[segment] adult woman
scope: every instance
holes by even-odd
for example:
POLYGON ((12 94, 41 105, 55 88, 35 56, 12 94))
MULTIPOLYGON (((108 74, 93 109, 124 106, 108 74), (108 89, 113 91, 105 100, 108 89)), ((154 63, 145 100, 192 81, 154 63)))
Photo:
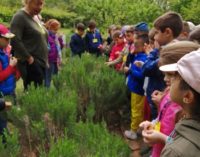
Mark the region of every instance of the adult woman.
POLYGON ((48 46, 47 41, 47 32, 45 28, 43 26, 41 20, 40 22, 39 13, 40 13, 42 9, 44 4, 44 0, 23 0, 24 7, 15 14, 11 22, 11 32, 15 34, 16 35, 11 42, 11 44, 13 48, 14 55, 18 58, 18 67, 21 73, 24 83, 24 88, 27 89, 28 85, 33 81, 35 86, 43 84, 45 68, 47 65, 48 46))

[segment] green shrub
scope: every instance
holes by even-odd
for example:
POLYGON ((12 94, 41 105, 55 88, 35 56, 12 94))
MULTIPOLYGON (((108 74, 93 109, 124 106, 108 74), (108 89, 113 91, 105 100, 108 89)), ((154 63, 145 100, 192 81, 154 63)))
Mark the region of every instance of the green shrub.
POLYGON ((53 88, 49 89, 43 88, 39 88, 35 89, 34 87, 31 87, 28 92, 28 93, 21 97, 22 112, 27 114, 31 120, 36 121, 40 121, 42 120, 45 113, 49 113, 50 117, 53 121, 56 126, 61 128, 68 127, 73 123, 75 123, 76 117, 76 111, 77 97, 73 90, 69 91, 58 92, 53 88))
POLYGON ((51 145, 50 150, 49 152, 45 152, 45 150, 41 151, 41 157, 95 157, 128 157, 130 153, 130 150, 127 145, 120 137, 113 135, 109 133, 104 125, 89 123, 78 123, 73 127, 68 130, 72 133, 66 137, 59 138, 58 140, 51 140, 51 145))
POLYGON ((18 139, 18 133, 17 129, 14 129, 11 134, 9 134, 5 132, 6 144, 2 144, 2 142, 0 139, 0 156, 3 157, 18 157, 20 151, 20 147, 18 139))
POLYGON ((120 137, 110 134, 107 130, 105 125, 104 124, 102 125, 90 123, 79 123, 72 129, 74 129, 71 138, 75 140, 82 147, 78 148, 80 149, 80 154, 86 154, 82 156, 100 157, 104 156, 105 157, 128 157, 130 153, 130 151, 127 145, 120 137))
POLYGON ((70 62, 64 65, 63 69, 60 74, 54 77, 54 82, 58 90, 62 90, 64 89, 69 91, 74 89, 77 94, 78 98, 78 110, 81 117, 85 120, 85 111, 87 108, 88 104, 94 104, 96 112, 94 116, 96 121, 101 121, 104 115, 108 110, 112 109, 116 109, 120 106, 126 104, 126 89, 124 76, 118 73, 114 70, 104 65, 105 58, 96 58, 95 56, 84 54, 81 58, 77 57, 71 59, 70 62))
POLYGON ((23 134, 23 137, 30 152, 37 152, 38 148, 42 148, 41 155, 46 156, 54 156, 58 154, 61 156, 78 156, 82 153, 81 157, 99 157, 103 156, 108 157, 120 157, 128 156, 129 150, 127 146, 122 139, 109 133, 104 124, 93 124, 91 120, 95 117, 96 122, 104 119, 108 111, 117 109, 126 102, 125 89, 126 91, 124 76, 119 74, 114 70, 104 65, 105 58, 97 58, 86 53, 81 59, 78 57, 73 58, 66 62, 58 76, 55 76, 53 82, 54 86, 48 89, 41 87, 35 88, 31 86, 28 91, 19 97, 20 108, 14 107, 9 114, 10 118, 23 134), (87 123, 76 123, 80 115, 83 120, 87 123), (70 143, 72 143, 69 147, 69 151, 67 148, 70 143))
POLYGON ((79 146, 74 140, 63 137, 61 138, 59 138, 55 143, 53 139, 51 142, 51 148, 49 152, 48 153, 44 151, 42 151, 40 157, 78 157, 79 155, 79 146))

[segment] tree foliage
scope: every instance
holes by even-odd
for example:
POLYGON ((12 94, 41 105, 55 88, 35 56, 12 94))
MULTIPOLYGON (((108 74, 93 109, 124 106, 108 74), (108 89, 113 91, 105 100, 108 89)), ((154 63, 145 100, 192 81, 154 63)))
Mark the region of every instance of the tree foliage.
MULTIPOLYGON (((144 21, 151 24, 153 20, 164 12, 171 10, 175 11, 181 14, 184 20, 191 21, 196 24, 200 24, 200 20, 197 15, 199 15, 200 11, 200 0, 91 0, 55 0, 45 0, 45 7, 42 13, 45 20, 51 18, 55 18, 62 22, 62 26, 67 27, 73 27, 76 23, 81 22, 87 23, 90 19, 96 20, 99 28, 103 28, 103 30, 112 24, 122 25, 127 24, 135 24, 139 22, 144 21)), ((18 9, 22 7, 21 0, 0 0, 0 7, 1 11, 0 16, 0 21, 4 22, 8 22, 11 20, 12 16, 18 9)))
POLYGON ((198 0, 170 0, 170 9, 175 10, 173 11, 179 12, 182 16, 184 20, 191 21, 195 23, 196 24, 200 24, 200 20, 198 16, 200 13, 200 1, 198 0))
POLYGON ((87 21, 91 19, 94 19, 99 22, 97 23, 101 26, 106 27, 109 25, 114 24, 124 25, 125 24, 134 24, 141 21, 151 22, 158 16, 162 13, 162 11, 160 7, 153 1, 145 0, 133 0, 135 1, 129 0, 93 0, 92 2, 89 0, 76 0, 78 1, 73 1, 72 4, 74 6, 74 10, 78 15, 82 15, 85 21, 87 21))

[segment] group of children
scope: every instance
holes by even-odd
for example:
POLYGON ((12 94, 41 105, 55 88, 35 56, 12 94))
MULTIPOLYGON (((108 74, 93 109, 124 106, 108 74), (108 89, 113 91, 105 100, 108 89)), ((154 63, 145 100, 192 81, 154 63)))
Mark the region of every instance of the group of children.
POLYGON ((102 43, 103 45, 103 40, 101 35, 99 31, 96 27, 96 22, 93 20, 91 20, 88 24, 88 28, 85 34, 85 25, 82 23, 78 23, 76 27, 76 31, 72 36, 70 42, 70 47, 72 54, 72 56, 76 56, 77 54, 80 58, 82 56, 80 55, 86 51, 90 53, 91 54, 95 54, 97 57, 101 55, 102 53, 102 47, 103 49, 102 43))
MULTIPOLYGON (((128 138, 134 140, 138 137, 139 131, 141 128, 144 142, 152 146, 151 157, 157 157, 161 156, 164 157, 175 156, 179 157, 200 156, 200 146, 199 142, 200 134, 200 91, 199 82, 200 84, 198 69, 200 66, 200 28, 196 27, 191 27, 191 23, 184 22, 179 14, 172 12, 167 12, 155 20, 153 24, 154 28, 149 31, 148 24, 141 22, 134 26, 125 26, 121 27, 113 25, 109 27, 109 36, 104 44, 101 34, 96 27, 95 21, 90 21, 85 34, 85 25, 81 23, 77 24, 77 28, 76 33, 72 35, 70 42, 70 47, 72 52, 72 56, 78 55, 80 57, 86 51, 97 56, 106 53, 109 57, 108 62, 104 63, 109 66, 114 66, 116 71, 125 74, 127 87, 131 95, 131 121, 130 130, 125 130, 124 135, 128 138), (144 120, 144 119, 145 115, 151 115, 144 120), (150 112, 146 112, 147 107, 150 112)), ((18 70, 16 69, 17 59, 10 54, 9 40, 15 36, 2 24, 0 26, 0 92, 4 95, 13 95, 15 90, 15 82, 20 76, 18 70)), ((52 19, 44 24, 48 32, 48 46, 49 50, 48 57, 48 66, 46 70, 45 86, 50 88, 51 79, 52 75, 57 74, 62 60, 61 51, 64 46, 62 38, 57 33, 61 25, 59 21, 52 19)), ((0 135, 6 127, 6 121, 0 117, 0 135)), ((0 99, 0 110, 11 106, 11 104, 0 99)))
POLYGON ((123 135, 132 140, 137 139, 141 129, 144 142, 152 146, 151 157, 168 156, 200 156, 200 146, 198 143, 200 132, 199 123, 200 112, 199 95, 200 93, 198 84, 199 82, 199 75, 198 70, 199 64, 198 60, 200 56, 200 47, 199 43, 200 29, 199 27, 190 27, 191 23, 183 21, 181 16, 174 12, 167 12, 155 20, 153 24, 154 27, 149 32, 147 24, 143 22, 138 24, 135 26, 126 26, 126 28, 122 27, 121 31, 115 30, 110 34, 114 43, 111 47, 109 61, 105 64, 110 66, 113 65, 118 72, 124 72, 126 77, 126 83, 131 95, 131 121, 130 130, 126 130, 123 135), (147 113, 151 116, 145 119, 149 121, 143 121, 147 113), (146 108, 150 109, 151 114, 146 112, 146 108))

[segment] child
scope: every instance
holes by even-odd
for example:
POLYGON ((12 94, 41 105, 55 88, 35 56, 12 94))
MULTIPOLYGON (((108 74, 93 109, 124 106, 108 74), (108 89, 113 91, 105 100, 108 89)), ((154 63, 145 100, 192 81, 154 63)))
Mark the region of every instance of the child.
POLYGON ((51 20, 47 21, 46 26, 48 30, 48 42, 49 46, 48 61, 49 66, 46 70, 45 75, 45 86, 49 88, 50 87, 52 75, 54 75, 58 73, 58 69, 61 63, 61 49, 63 48, 62 39, 57 35, 58 31, 60 28, 60 22, 55 19, 49 19, 51 20))
POLYGON ((10 57, 5 54, 7 54, 4 50, 6 49, 9 44, 10 39, 14 37, 14 34, 10 33, 9 31, 4 25, 0 24, 0 92, 4 95, 13 95, 15 90, 16 85, 15 82, 16 82, 15 73, 19 78, 19 74, 17 70, 16 69, 17 59, 14 57, 8 58, 10 57), (9 60, 10 58, 10 62, 9 60))
POLYGON ((143 74, 147 77, 149 77, 149 82, 147 88, 147 97, 151 110, 151 118, 154 119, 157 117, 157 109, 155 105, 152 101, 151 96, 154 90, 164 91, 165 87, 164 77, 162 73, 159 69, 158 67, 159 55, 159 47, 162 46, 169 44, 169 43, 174 41, 179 35, 182 29, 182 20, 179 14, 172 12, 168 12, 163 15, 157 18, 154 23, 155 31, 155 37, 154 35, 155 42, 155 46, 156 48, 151 52, 150 53, 147 59, 147 60, 142 67, 143 74))
MULTIPOLYGON (((14 37, 14 34, 10 33, 9 31, 4 25, 0 24, 0 93, 2 93, 4 95, 10 95, 15 96, 16 79, 15 75, 16 73, 19 77, 19 74, 16 69, 17 60, 15 57, 11 57, 9 60, 9 56, 5 55, 7 54, 4 50, 6 49, 9 44, 10 39, 14 37)), ((2 117, 2 115, 0 115, 0 135, 3 135, 4 128, 5 130, 7 126, 7 123, 6 118, 2 117)), ((0 109, 2 110, 6 107, 11 106, 11 103, 4 103, 3 99, 2 101, 1 99, 0 105, 0 109)), ((3 137, 3 142, 5 142, 4 139, 3 137)))
MULTIPOLYGON (((194 78, 200 78, 199 72, 200 62, 199 63, 200 57, 200 50, 198 50, 188 54, 183 57, 174 65, 169 65, 161 68, 161 70, 166 71, 179 72, 173 76, 172 82, 172 86, 170 90, 171 99, 175 102, 179 103, 183 108, 186 113, 186 118, 176 125, 175 131, 176 135, 172 143, 166 145, 161 155, 163 157, 167 156, 194 157, 198 157, 200 153, 199 136, 200 138, 200 129, 199 125, 200 119, 200 112, 199 114, 200 109, 199 105, 200 103, 200 99, 199 101, 200 95, 199 80, 194 78)), ((166 140, 169 141, 171 140, 171 137, 167 137, 166 140)))
POLYGON ((149 31, 147 23, 143 22, 140 23, 138 23, 135 27, 135 34, 140 35, 147 34, 147 36, 149 31))
POLYGON ((134 56, 131 62, 130 68, 126 67, 124 69, 127 74, 128 72, 128 87, 131 92, 131 130, 128 130, 124 133, 126 137, 133 140, 137 138, 137 136, 136 132, 141 121, 143 121, 143 117, 144 101, 145 100, 143 87, 144 81, 144 77, 142 73, 142 69, 134 64, 135 61, 140 61, 144 62, 146 59, 146 55, 144 51, 144 44, 147 43, 148 43, 148 37, 146 38, 143 36, 137 36, 135 39, 134 43, 135 45, 134 53, 133 54, 134 56))
POLYGON ((126 55, 127 57, 129 49, 133 49, 135 47, 131 44, 128 44, 130 43, 128 42, 133 43, 134 36, 131 37, 133 38, 129 38, 128 35, 126 38, 126 34, 125 36, 127 30, 129 30, 130 28, 132 33, 133 30, 130 26, 127 25, 123 26, 121 30, 121 35, 119 36, 123 36, 125 41, 123 42, 127 42, 119 56, 119 57, 112 61, 104 63, 109 66, 115 65, 121 62, 125 61, 125 58, 123 61, 123 57, 124 59, 126 55))
POLYGON ((114 35, 112 35, 113 31, 116 27, 115 25, 114 25, 110 25, 108 29, 108 36, 106 40, 107 44, 108 47, 112 42, 113 40, 112 36, 114 35))
MULTIPOLYGON (((154 39, 155 34, 155 30, 153 27, 149 32, 149 44, 145 44, 145 52, 147 55, 148 56, 151 51, 153 51, 154 48, 155 50, 155 46, 154 44, 155 40, 154 39)), ((151 120, 151 109, 149 105, 147 97, 145 98, 144 111, 144 120, 151 120)), ((145 92, 145 96, 147 96, 147 92, 146 90, 148 85, 149 79, 150 78, 146 76, 145 79, 143 89, 144 87, 145 92)), ((138 67, 142 67, 144 64, 144 62, 136 61, 135 63, 138 67)))
POLYGON ((80 58, 83 52, 84 54, 85 48, 85 43, 83 38, 85 27, 83 23, 78 23, 76 27, 77 31, 76 29, 76 33, 73 34, 70 41, 70 46, 72 54, 72 56, 78 55, 80 58))
POLYGON ((85 37, 86 51, 87 51, 92 54, 96 54, 97 57, 101 55, 101 53, 103 46, 102 47, 103 41, 100 33, 96 28, 96 22, 92 20, 91 20, 88 25, 88 31, 86 33, 85 37))
POLYGON ((188 40, 189 35, 190 31, 190 28, 188 22, 184 21, 183 22, 183 28, 178 38, 177 39, 181 41, 182 40, 188 40))
POLYGON ((200 27, 197 28, 191 32, 190 32, 189 36, 189 40, 197 43, 200 44, 200 27))
POLYGON ((107 56, 109 56, 111 52, 112 48, 114 45, 115 44, 112 37, 115 31, 120 31, 121 30, 121 26, 119 26, 111 25, 108 30, 108 32, 109 36, 107 37, 106 42, 103 43, 103 53, 107 56))
MULTIPOLYGON (((115 44, 112 49, 111 52, 109 59, 109 63, 110 62, 118 58, 125 45, 124 39, 122 35, 121 37, 121 31, 116 31, 113 35, 113 39, 115 42, 115 44)), ((116 70, 119 71, 121 67, 122 63, 123 62, 116 64, 115 67, 116 70)))
MULTIPOLYGON (((128 53, 124 53, 126 54, 126 56, 125 54, 123 58, 124 66, 125 68, 129 68, 130 65, 132 61, 132 59, 134 56, 133 54, 135 49, 134 42, 134 29, 133 27, 129 27, 126 31, 125 35, 126 37, 127 44, 125 48, 126 50, 123 52, 127 52, 125 51, 127 50, 128 53)), ((126 72, 125 73, 126 75, 126 72)))
MULTIPOLYGON (((147 129, 143 131, 144 138, 148 141, 145 142, 151 142, 151 144, 155 144, 153 146, 152 157, 159 157, 164 146, 164 144, 160 143, 154 143, 151 135, 152 135, 150 130, 154 128, 154 130, 159 132, 163 134, 163 136, 169 136, 172 131, 174 130, 175 124, 177 121, 177 113, 179 113, 181 106, 176 104, 172 102, 168 92, 165 96, 161 99, 159 107, 159 113, 157 119, 152 124, 148 124, 148 122, 143 122, 140 126, 144 127, 147 129), (149 133, 147 136, 145 134, 149 133), (148 129, 145 127, 149 127, 148 129)), ((191 51, 197 50, 200 46, 197 44, 191 42, 185 41, 181 41, 183 42, 179 42, 172 44, 170 44, 164 48, 161 52, 160 61, 162 65, 167 64, 175 63, 176 62, 183 56, 191 51)), ((169 85, 172 84, 171 79, 172 75, 175 73, 169 71, 165 72, 165 80, 168 80, 169 85)))

